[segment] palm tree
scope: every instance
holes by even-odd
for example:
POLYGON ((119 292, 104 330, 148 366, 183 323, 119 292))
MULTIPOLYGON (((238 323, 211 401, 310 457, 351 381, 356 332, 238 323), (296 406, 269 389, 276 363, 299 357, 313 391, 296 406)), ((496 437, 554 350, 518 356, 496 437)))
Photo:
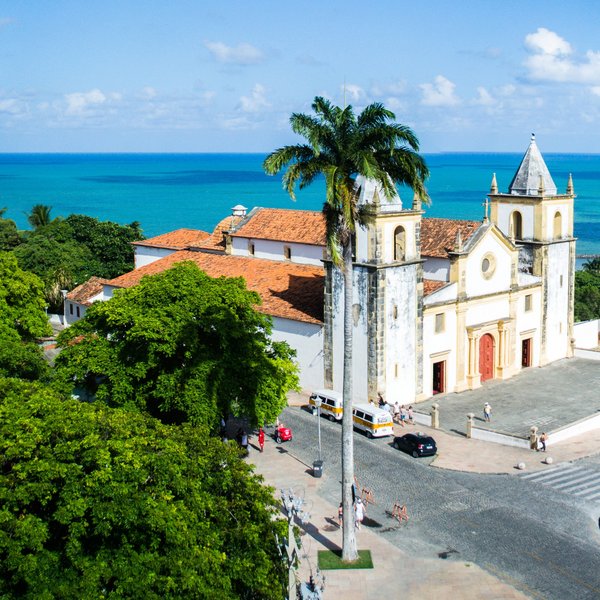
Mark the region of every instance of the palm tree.
POLYGON ((48 225, 51 221, 51 217, 50 215, 52 207, 42 204, 38 204, 33 206, 29 214, 27 215, 27 219, 30 225, 35 229, 48 225))
POLYGON ((341 108, 320 97, 316 97, 312 105, 314 115, 295 113, 290 117, 291 129, 309 143, 284 146, 269 154, 262 165, 267 174, 273 175, 285 168, 282 184, 294 200, 296 183, 301 189, 311 184, 317 176, 324 175, 326 184, 326 197, 323 208, 326 225, 327 246, 334 266, 342 270, 344 282, 344 341, 342 447, 343 561, 351 562, 358 558, 354 528, 352 500, 352 486, 354 482, 352 403, 352 239, 358 225, 364 225, 368 217, 359 210, 356 177, 360 175, 378 182, 388 200, 395 196, 397 183, 409 185, 423 202, 429 200, 423 183, 429 173, 423 158, 418 153, 418 139, 409 127, 394 123, 395 115, 379 103, 370 104, 357 117, 351 106, 341 108))

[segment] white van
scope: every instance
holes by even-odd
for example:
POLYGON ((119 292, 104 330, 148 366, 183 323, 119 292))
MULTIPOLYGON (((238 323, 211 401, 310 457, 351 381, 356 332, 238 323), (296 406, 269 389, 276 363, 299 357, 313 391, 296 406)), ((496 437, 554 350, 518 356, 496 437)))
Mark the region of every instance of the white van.
POLYGON ((366 432, 367 437, 382 437, 394 434, 392 418, 389 411, 381 409, 371 404, 355 404, 353 407, 353 424, 355 429, 366 432))
POLYGON ((332 421, 341 421, 343 413, 343 398, 341 393, 333 390, 320 389, 313 392, 309 399, 309 404, 315 408, 317 403, 316 401, 318 397, 321 401, 321 412, 325 415, 332 421))

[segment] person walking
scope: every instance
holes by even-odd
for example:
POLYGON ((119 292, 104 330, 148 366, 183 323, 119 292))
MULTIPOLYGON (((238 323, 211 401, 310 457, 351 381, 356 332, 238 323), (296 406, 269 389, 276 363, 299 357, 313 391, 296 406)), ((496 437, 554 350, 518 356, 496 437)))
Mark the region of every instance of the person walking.
POLYGON ((261 453, 262 452, 264 451, 265 437, 265 433, 262 427, 260 427, 259 430, 258 437, 258 441, 261 453))
POLYGON ((248 435, 245 430, 242 429, 241 433, 241 437, 240 444, 246 455, 247 453, 248 455, 249 441, 248 435))
POLYGON ((383 408, 386 403, 381 393, 382 392, 378 392, 378 402, 379 408, 383 408))
POLYGON ((394 405, 394 413, 393 420, 397 423, 399 423, 400 417, 400 406, 398 401, 396 401, 394 405))
POLYGON ((405 425, 406 420, 407 422, 407 411, 404 404, 400 408, 400 422, 403 428, 405 425))
POLYGON ((484 421, 489 422, 491 422, 491 418, 492 410, 491 406, 487 401, 484 406, 483 412, 484 416, 484 421))
POLYGON ((412 405, 409 405, 408 410, 408 422, 412 425, 414 425, 414 413, 412 405))
POLYGON ((338 524, 340 528, 343 526, 343 504, 341 501, 338 508, 338 524))
POLYGON ((365 515, 365 508, 361 498, 358 498, 355 505, 355 526, 359 531, 365 515))
POLYGON ((548 438, 547 434, 544 432, 543 432, 540 437, 539 440, 541 446, 541 450, 542 452, 546 452, 546 445, 548 438))

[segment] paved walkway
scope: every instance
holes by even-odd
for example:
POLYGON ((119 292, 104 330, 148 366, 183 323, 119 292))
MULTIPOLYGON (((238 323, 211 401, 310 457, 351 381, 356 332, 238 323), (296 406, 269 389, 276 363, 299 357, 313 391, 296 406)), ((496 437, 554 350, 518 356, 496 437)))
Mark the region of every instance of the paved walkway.
MULTIPOLYGON (((439 559, 415 559, 373 532, 364 527, 357 534, 358 548, 371 550, 374 565, 373 569, 325 571, 326 585, 323 598, 330 599, 358 600, 408 598, 419 598, 423 600, 436 600, 448 598, 458 598, 462 600, 497 599, 524 599, 528 597, 472 563, 439 559)), ((321 498, 318 493, 318 489, 325 479, 314 479, 310 466, 299 461, 284 446, 280 451, 271 439, 267 439, 264 453, 252 451, 249 459, 256 465, 256 471, 263 475, 267 484, 273 486, 276 490, 293 488, 295 494, 305 498, 305 508, 311 515, 309 523, 303 527, 301 556, 300 581, 306 581, 316 570, 318 549, 341 548, 341 531, 336 524, 337 508, 321 498)))
POLYGON ((417 411, 429 414, 432 405, 435 401, 440 407, 440 425, 443 430, 465 433, 466 429, 467 413, 474 412, 476 426, 527 438, 531 426, 536 425, 540 431, 550 431, 600 411, 600 365, 598 361, 573 358, 561 360, 541 368, 526 369, 507 381, 494 380, 486 382, 479 389, 460 393, 442 394, 414 406, 417 411), (492 422, 488 424, 483 421, 483 407, 485 402, 489 402, 493 409, 492 422))

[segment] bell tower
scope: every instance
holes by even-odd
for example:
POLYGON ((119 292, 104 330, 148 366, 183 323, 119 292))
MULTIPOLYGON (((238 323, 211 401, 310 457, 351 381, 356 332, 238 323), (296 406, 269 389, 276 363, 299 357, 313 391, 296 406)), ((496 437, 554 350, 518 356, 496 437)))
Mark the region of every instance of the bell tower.
MULTIPOLYGON (((409 403, 422 391, 422 320, 423 296, 422 269, 420 255, 420 228, 422 212, 419 200, 415 198, 410 208, 404 210, 399 195, 387 200, 378 183, 359 176, 356 181, 359 209, 365 218, 365 225, 357 228, 354 243, 353 281, 354 289, 353 312, 353 380, 355 401, 365 401, 370 398, 376 399, 378 391, 387 398, 409 403)), ((343 282, 338 272, 326 262, 326 294, 332 294, 325 302, 331 306, 333 360, 331 364, 332 378, 325 383, 341 390, 343 346, 342 330, 343 314, 343 282)))
POLYGON ((491 221, 519 247, 519 271, 539 277, 542 283, 541 332, 541 365, 572 355, 571 339, 573 334, 575 252, 575 239, 573 235, 574 207, 574 191, 572 179, 570 175, 564 195, 559 193, 532 134, 529 146, 511 182, 507 193, 499 193, 494 173, 488 196, 491 202, 491 221))

